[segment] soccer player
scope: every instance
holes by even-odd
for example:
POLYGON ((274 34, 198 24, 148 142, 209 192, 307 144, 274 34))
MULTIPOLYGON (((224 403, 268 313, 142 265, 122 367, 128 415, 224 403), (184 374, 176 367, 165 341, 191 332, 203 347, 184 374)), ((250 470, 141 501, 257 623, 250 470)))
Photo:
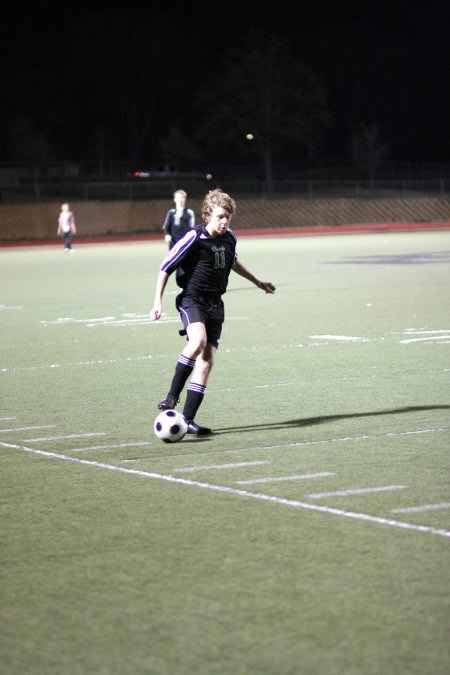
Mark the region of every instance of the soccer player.
POLYGON ((57 235, 64 237, 64 249, 67 254, 72 252, 71 236, 76 233, 76 229, 74 213, 71 211, 68 203, 61 204, 61 210, 58 219, 58 224, 57 235))
POLYGON ((181 393, 190 376, 183 413, 188 425, 188 433, 204 436, 213 433, 212 429, 198 425, 194 420, 203 398, 220 339, 224 315, 222 296, 226 291, 230 272, 234 271, 267 293, 272 294, 277 290, 272 283, 259 280, 238 260, 236 249, 236 238, 229 228, 232 217, 236 211, 235 200, 218 188, 205 195, 202 208, 202 216, 205 222, 189 232, 171 249, 162 262, 157 280, 154 304, 149 316, 153 321, 161 318, 163 294, 170 275, 176 270, 177 284, 183 289, 176 299, 176 306, 185 328, 179 334, 188 336, 188 342, 179 356, 168 394, 158 405, 159 410, 175 409, 181 393))
POLYGON ((195 226, 195 215, 193 210, 186 207, 187 194, 183 189, 179 189, 174 192, 173 196, 175 207, 168 210, 163 226, 164 239, 169 245, 170 250, 177 241, 181 239, 187 232, 195 226))

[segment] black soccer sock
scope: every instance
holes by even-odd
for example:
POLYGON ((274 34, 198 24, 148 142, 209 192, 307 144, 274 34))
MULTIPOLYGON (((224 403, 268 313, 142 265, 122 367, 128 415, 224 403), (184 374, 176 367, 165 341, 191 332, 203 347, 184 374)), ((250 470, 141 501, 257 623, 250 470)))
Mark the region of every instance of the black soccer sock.
POLYGON ((188 387, 186 399, 183 411, 183 414, 187 420, 193 421, 196 414, 203 400, 206 387, 203 385, 191 382, 188 387))
POLYGON ((187 380, 191 374, 195 364, 195 359, 191 359, 180 353, 169 392, 172 395, 178 400, 187 380))

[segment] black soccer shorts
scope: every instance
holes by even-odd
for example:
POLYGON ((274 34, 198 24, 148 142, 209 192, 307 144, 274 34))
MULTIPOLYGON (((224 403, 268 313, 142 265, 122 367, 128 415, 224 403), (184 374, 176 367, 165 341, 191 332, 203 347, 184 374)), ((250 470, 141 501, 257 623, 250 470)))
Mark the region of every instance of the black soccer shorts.
POLYGON ((220 296, 216 296, 210 297, 185 295, 182 293, 176 297, 176 306, 185 329, 192 323, 199 322, 204 324, 207 338, 207 342, 217 348, 220 340, 224 318, 224 304, 220 296))

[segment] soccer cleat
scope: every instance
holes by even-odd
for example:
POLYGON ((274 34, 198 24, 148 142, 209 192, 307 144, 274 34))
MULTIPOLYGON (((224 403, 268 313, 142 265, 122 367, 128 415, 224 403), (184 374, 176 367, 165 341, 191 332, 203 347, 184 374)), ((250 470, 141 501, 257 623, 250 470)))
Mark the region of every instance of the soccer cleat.
POLYGON ((195 423, 194 421, 185 419, 188 425, 187 434, 194 434, 200 436, 205 436, 213 434, 213 430, 207 427, 203 427, 195 423))
POLYGON ((158 404, 158 409, 162 411, 175 409, 176 406, 179 401, 176 397, 170 394, 168 394, 165 399, 161 400, 158 404))

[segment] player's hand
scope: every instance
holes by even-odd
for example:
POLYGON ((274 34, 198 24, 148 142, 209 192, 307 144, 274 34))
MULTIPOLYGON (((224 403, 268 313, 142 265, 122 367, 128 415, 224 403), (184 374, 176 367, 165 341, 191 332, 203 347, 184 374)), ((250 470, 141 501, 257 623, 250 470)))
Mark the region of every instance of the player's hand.
POLYGON ((159 320, 161 316, 162 312, 162 308, 160 304, 155 304, 151 310, 150 313, 150 318, 152 321, 155 320, 159 320))
POLYGON ((271 282, 265 282, 261 281, 259 284, 259 288, 267 293, 271 294, 275 294, 276 288, 271 282))
POLYGON ((164 238, 164 240, 166 243, 170 243, 172 242, 172 238, 170 234, 166 234, 164 238))

